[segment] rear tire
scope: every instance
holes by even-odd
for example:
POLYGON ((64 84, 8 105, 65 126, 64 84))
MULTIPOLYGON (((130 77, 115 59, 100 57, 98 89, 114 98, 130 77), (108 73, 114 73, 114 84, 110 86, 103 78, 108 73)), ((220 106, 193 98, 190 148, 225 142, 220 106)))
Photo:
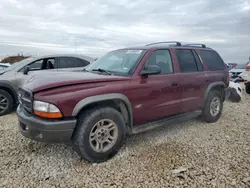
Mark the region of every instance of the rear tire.
POLYGON ((250 94, 250 83, 246 84, 246 93, 249 94, 250 94))
POLYGON ((12 97, 9 93, 4 90, 0 90, 0 116, 6 115, 7 114, 11 112, 13 108, 13 101, 12 97))
POLYGON ((203 110, 203 118, 205 122, 212 123, 217 121, 220 117, 222 112, 223 106, 223 101, 221 92, 217 90, 213 90, 211 91, 210 91, 203 110))
POLYGON ((113 108, 109 107, 103 107, 99 108, 93 108, 81 114, 78 119, 77 125, 72 138, 73 145, 78 154, 86 160, 92 163, 98 163, 106 161, 113 157, 119 150, 124 140, 126 134, 126 130, 124 120, 122 116, 118 111, 113 108))

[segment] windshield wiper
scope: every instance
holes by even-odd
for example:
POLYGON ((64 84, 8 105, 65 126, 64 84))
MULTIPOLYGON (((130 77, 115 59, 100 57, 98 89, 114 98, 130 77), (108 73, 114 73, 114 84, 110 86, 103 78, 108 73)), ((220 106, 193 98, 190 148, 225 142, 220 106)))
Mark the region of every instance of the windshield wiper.
POLYGON ((110 71, 103 69, 100 68, 96 69, 92 69, 92 71, 96 71, 100 72, 104 73, 103 72, 109 75, 113 75, 112 74, 110 71))

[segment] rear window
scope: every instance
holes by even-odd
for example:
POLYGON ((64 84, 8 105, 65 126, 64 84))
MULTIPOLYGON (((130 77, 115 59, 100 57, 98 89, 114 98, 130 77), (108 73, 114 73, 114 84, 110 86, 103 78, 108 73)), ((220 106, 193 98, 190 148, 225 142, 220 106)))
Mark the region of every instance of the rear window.
POLYGON ((213 71, 220 70, 224 70, 226 68, 224 63, 222 59, 215 51, 207 50, 200 50, 200 53, 201 57, 205 63, 208 67, 209 70, 213 71))

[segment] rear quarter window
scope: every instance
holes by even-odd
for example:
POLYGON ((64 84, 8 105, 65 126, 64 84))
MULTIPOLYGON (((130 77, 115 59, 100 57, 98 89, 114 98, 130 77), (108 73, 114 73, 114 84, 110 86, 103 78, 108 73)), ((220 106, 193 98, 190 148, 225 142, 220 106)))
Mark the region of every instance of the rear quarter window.
POLYGON ((226 68, 224 63, 222 59, 215 51, 209 50, 200 50, 200 54, 202 59, 205 63, 207 65, 208 69, 212 71, 223 70, 226 68))

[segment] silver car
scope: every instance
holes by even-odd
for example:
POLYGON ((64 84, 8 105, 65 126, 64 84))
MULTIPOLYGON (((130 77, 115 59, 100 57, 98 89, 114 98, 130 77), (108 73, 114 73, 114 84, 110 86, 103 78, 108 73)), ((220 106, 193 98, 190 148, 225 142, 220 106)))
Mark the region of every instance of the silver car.
POLYGON ((11 65, 8 63, 0 63, 0 71, 5 69, 9 67, 11 65))
POLYGON ((95 59, 90 57, 81 55, 65 55, 59 54, 61 55, 53 55, 38 57, 34 57, 28 58, 14 64, 3 70, 0 70, 0 116, 7 114, 11 112, 14 106, 18 104, 17 90, 23 83, 28 76, 28 74, 43 74, 47 71, 82 71, 84 67, 90 64, 95 59))

